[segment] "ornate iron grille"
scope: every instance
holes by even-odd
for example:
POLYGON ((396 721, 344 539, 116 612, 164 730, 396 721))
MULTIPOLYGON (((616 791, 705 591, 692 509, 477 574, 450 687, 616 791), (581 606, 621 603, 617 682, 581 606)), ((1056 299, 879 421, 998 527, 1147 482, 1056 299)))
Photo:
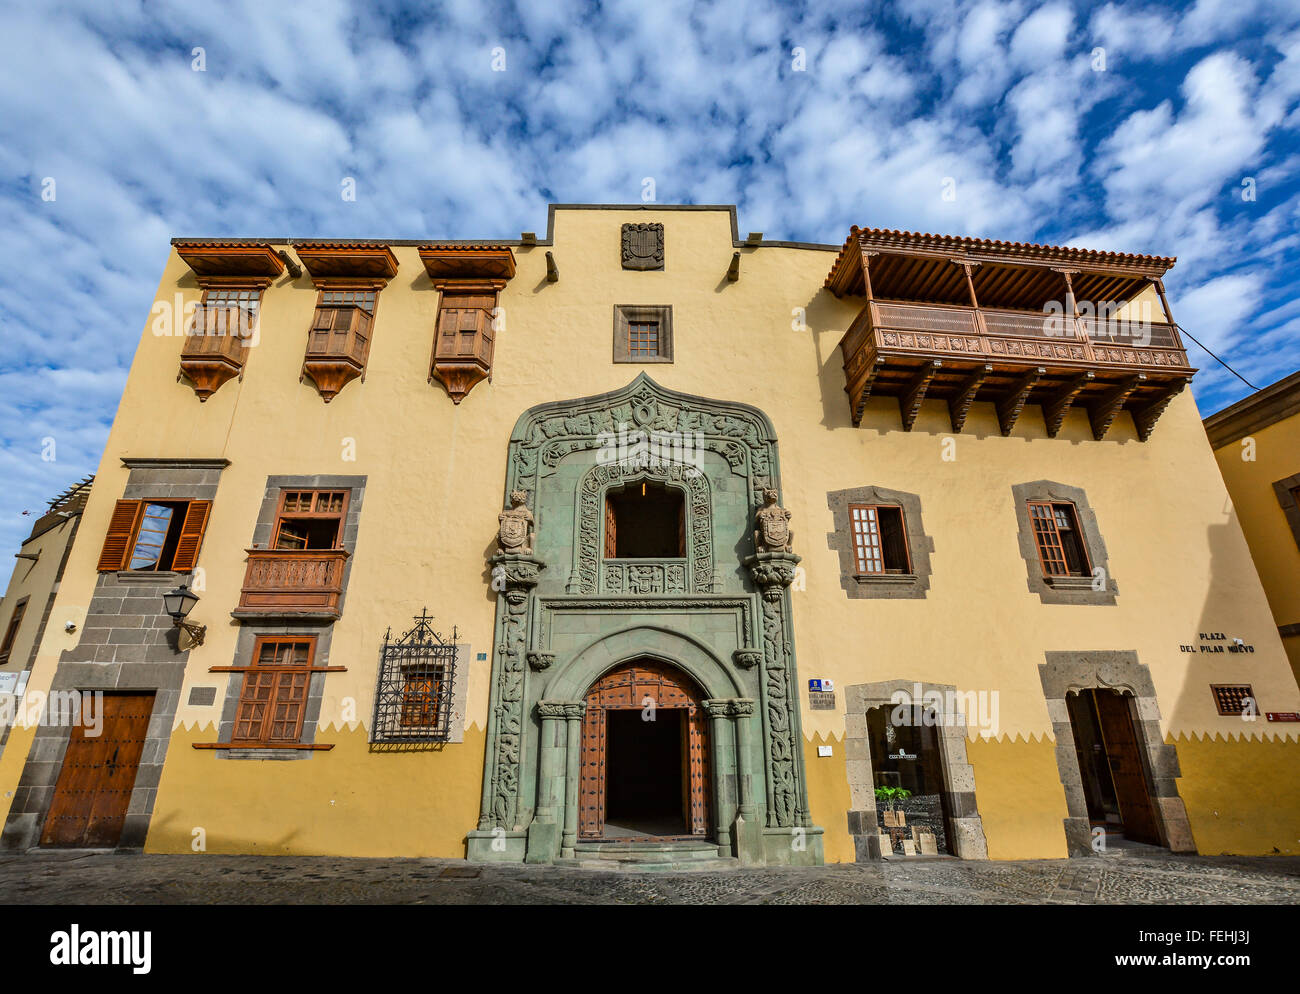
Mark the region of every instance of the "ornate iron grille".
POLYGON ((450 718, 457 651, 457 629, 448 642, 431 626, 432 619, 424 608, 412 628, 394 641, 391 627, 386 631, 381 656, 371 740, 375 743, 435 743, 448 741, 450 727, 450 718))

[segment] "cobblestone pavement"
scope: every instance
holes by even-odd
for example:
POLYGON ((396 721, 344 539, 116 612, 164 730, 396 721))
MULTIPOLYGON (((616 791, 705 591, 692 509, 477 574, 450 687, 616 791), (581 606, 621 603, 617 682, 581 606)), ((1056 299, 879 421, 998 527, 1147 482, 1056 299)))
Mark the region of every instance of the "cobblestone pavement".
POLYGON ((471 866, 458 860, 194 855, 153 855, 76 852, 41 852, 0 858, 0 904, 533 904, 1300 904, 1300 857, 1253 858, 1185 856, 1154 852, 1066 860, 969 862, 950 859, 694 873, 631 873, 521 866, 471 866))

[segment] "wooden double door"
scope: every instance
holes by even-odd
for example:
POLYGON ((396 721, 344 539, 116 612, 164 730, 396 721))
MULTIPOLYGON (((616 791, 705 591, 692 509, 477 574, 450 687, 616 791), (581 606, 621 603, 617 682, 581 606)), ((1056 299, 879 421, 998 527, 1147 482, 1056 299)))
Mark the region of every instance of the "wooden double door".
POLYGON ((686 675, 672 667, 654 660, 640 660, 618 666, 594 682, 585 699, 579 791, 579 838, 586 839, 706 838, 709 834, 710 784, 707 754, 707 724, 700 691, 686 675))
POLYGON ((1143 749, 1136 730, 1133 698, 1108 689, 1087 689, 1069 696, 1068 704, 1090 820, 1095 822, 1117 824, 1126 839, 1154 845, 1163 845, 1160 834, 1142 755, 1143 749))
POLYGON ((154 693, 104 693, 98 733, 83 720, 71 728, 68 745, 41 836, 41 846, 89 848, 115 847, 119 842, 133 789, 154 702, 154 693))

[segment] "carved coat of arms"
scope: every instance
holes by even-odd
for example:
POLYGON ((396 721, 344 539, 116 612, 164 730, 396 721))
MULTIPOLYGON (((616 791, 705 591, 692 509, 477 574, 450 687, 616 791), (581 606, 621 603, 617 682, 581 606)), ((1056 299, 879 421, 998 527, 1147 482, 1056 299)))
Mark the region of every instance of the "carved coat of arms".
POLYGON ((789 527, 791 512, 777 504, 778 495, 774 489, 764 490, 764 505, 756 513, 756 529, 754 533, 755 549, 759 553, 792 551, 792 532, 789 527))
POLYGON ((510 493, 511 507, 499 513, 499 550, 502 554, 521 555, 532 555, 531 531, 533 522, 533 515, 526 505, 527 493, 517 490, 510 493))
POLYGON ((639 223, 622 225, 622 265, 624 269, 643 270, 660 270, 664 268, 664 226, 660 223, 639 223))

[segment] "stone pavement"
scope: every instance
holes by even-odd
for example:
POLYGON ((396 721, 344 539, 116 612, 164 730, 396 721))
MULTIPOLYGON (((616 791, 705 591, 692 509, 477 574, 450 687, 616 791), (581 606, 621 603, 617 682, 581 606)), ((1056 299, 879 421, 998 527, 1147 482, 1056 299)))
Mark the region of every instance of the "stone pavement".
POLYGON ((157 855, 45 851, 0 858, 0 904, 505 904, 1042 904, 1300 904, 1300 857, 1209 857, 1176 855, 1155 850, 1067 860, 970 862, 947 859, 698 873, 627 873, 525 866, 473 866, 454 859, 360 859, 296 856, 157 855))

